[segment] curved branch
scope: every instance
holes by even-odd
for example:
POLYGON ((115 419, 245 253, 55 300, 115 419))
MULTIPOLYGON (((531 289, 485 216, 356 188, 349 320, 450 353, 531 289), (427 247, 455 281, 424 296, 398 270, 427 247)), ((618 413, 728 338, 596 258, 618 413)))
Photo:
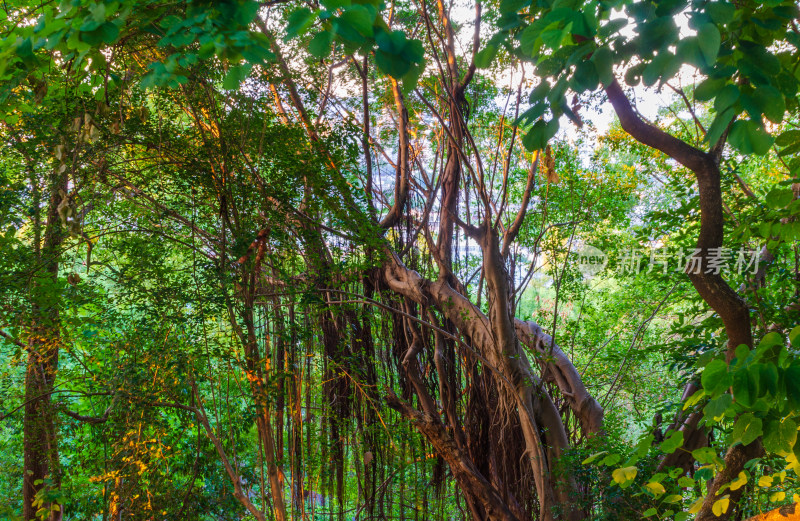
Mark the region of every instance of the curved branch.
POLYGON ((699 294, 710 307, 714 309, 723 321, 728 338, 728 361, 732 358, 736 347, 741 344, 752 346, 752 336, 749 311, 746 303, 725 281, 720 275, 708 270, 708 258, 712 250, 722 246, 724 235, 724 218, 719 167, 714 155, 702 151, 642 120, 636 113, 616 79, 604 88, 624 130, 638 141, 664 153, 693 172, 697 180, 700 200, 701 224, 696 253, 701 265, 688 275, 699 294))
POLYGON ((396 224, 402 216, 409 191, 410 164, 409 160, 408 113, 401 90, 398 83, 394 78, 390 78, 396 109, 398 113, 398 132, 399 136, 398 155, 396 166, 395 193, 394 202, 390 210, 380 223, 381 228, 389 228, 396 224))

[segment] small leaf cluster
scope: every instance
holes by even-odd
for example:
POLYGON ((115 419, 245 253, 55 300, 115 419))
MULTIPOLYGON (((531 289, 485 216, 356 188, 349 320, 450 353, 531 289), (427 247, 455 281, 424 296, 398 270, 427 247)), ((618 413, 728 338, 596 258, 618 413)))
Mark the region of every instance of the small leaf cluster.
POLYGON ((422 44, 419 40, 408 38, 403 30, 392 30, 380 15, 387 5, 380 0, 371 0, 364 2, 353 2, 349 0, 322 0, 319 8, 313 11, 305 6, 294 11, 289 17, 286 29, 287 39, 313 33, 307 47, 310 54, 319 59, 327 58, 338 44, 346 55, 359 51, 366 55, 374 50, 375 61, 379 71, 397 80, 402 80, 406 89, 413 87, 424 69, 424 52, 422 44), (316 30, 312 29, 317 21, 320 25, 316 30))
POLYGON ((713 145, 729 130, 729 142, 742 154, 766 154, 775 141, 765 124, 782 122, 787 111, 796 112, 800 77, 797 67, 799 35, 791 28, 791 21, 799 14, 795 2, 775 0, 738 6, 731 2, 700 0, 600 1, 564 0, 534 2, 530 0, 503 0, 500 4, 499 31, 482 51, 480 65, 488 64, 499 49, 503 47, 520 58, 533 63, 543 83, 530 94, 531 108, 520 118, 523 123, 535 122, 524 142, 529 149, 538 149, 557 132, 559 116, 577 120, 577 116, 567 102, 568 89, 579 95, 609 85, 614 79, 615 65, 623 68, 627 85, 660 86, 677 75, 684 65, 692 66, 707 78, 694 91, 695 100, 712 103, 716 114, 704 140, 713 145), (541 119, 549 109, 552 117, 548 123, 541 119), (688 19, 688 27, 681 27, 680 18, 688 19))

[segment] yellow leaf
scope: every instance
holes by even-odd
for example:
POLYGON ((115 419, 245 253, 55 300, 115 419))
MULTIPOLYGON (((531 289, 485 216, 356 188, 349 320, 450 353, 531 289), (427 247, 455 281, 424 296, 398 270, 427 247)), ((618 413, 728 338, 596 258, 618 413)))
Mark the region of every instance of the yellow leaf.
POLYGON ((774 493, 770 496, 770 501, 773 502, 783 501, 786 497, 786 493, 783 491, 779 491, 774 493))
POLYGON ((619 484, 622 484, 632 480, 637 476, 638 470, 635 466, 629 466, 631 467, 618 468, 612 472, 612 477, 615 482, 619 484))
POLYGON ((758 483, 758 486, 762 488, 768 488, 773 485, 772 484, 773 478, 770 476, 763 476, 759 479, 758 483))
POLYGON ((792 452, 785 458, 788 464, 786 468, 793 470, 796 474, 800 475, 800 463, 796 455, 792 452))
POLYGON ((712 513, 718 517, 727 512, 730 502, 730 501, 727 495, 721 499, 714 502, 712 506, 712 513))
POLYGON ((665 492, 665 488, 661 483, 655 482, 648 482, 645 486, 649 491, 657 497, 663 495, 665 492))
POLYGON ((690 397, 687 400, 683 407, 683 411, 693 406, 699 402, 705 395, 704 389, 701 389, 695 393, 690 397))
POLYGON ((705 499, 701 497, 695 501, 691 504, 688 510, 688 513, 693 514, 699 512, 702 506, 704 500, 705 499))
POLYGON ((730 486, 730 490, 733 491, 737 490, 746 484, 748 480, 747 476, 743 471, 739 473, 738 477, 731 482, 730 486))

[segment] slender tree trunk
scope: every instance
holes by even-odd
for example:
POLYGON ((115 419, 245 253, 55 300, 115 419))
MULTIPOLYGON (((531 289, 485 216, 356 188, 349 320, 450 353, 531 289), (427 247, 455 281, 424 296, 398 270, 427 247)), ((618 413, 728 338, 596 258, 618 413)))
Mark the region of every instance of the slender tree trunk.
MULTIPOLYGON (((733 358, 737 345, 753 346, 749 307, 746 303, 727 283, 720 274, 707 269, 712 250, 722 246, 724 237, 724 219, 720 171, 718 165, 720 148, 716 151, 704 152, 644 121, 636 114, 618 82, 615 80, 604 88, 620 120, 622 128, 638 141, 666 154, 694 173, 698 186, 701 220, 695 256, 700 262, 696 270, 687 274, 701 298, 716 312, 723 322, 728 341, 726 356, 728 363, 733 358)), ((738 445, 729 449, 725 457, 725 469, 712 481, 701 509, 697 517, 697 521, 725 520, 731 517, 735 509, 731 508, 721 516, 714 515, 712 509, 718 490, 738 475, 748 460, 759 456, 763 449, 758 441, 746 446, 738 445)), ((730 493, 731 503, 736 503, 742 495, 743 487, 730 493)), ((685 466, 686 462, 682 459, 675 464, 685 466)), ((692 436, 693 432, 687 432, 687 438, 692 436)))
MULTIPOLYGON (((67 188, 67 173, 58 173, 58 164, 51 177, 46 226, 43 243, 37 261, 39 267, 33 285, 32 325, 30 332, 29 347, 25 384, 25 403, 23 425, 23 446, 24 456, 23 479, 23 516, 26 521, 37 517, 34 504, 37 495, 47 489, 52 493, 60 488, 60 473, 55 414, 51 396, 57 374, 60 339, 60 329, 58 299, 54 297, 59 269, 60 247, 65 237, 58 213, 58 207, 67 188)), ((60 521, 63 515, 62 506, 46 502, 40 507, 50 509, 49 520, 60 521)))

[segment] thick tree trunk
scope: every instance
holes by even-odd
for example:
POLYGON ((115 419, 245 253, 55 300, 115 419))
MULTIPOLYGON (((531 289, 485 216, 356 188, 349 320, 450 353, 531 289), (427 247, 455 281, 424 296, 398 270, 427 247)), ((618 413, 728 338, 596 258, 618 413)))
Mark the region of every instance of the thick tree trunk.
MULTIPOLYGON (((526 453, 535 480, 540 509, 539 517, 542 521, 556 519, 556 511, 562 511, 564 519, 578 519, 582 516, 573 503, 577 493, 573 482, 556 484, 551 473, 554 464, 567 445, 566 433, 559 414, 538 378, 532 371, 525 352, 521 349, 516 331, 517 324, 513 319, 503 297, 508 293, 502 266, 496 264, 500 256, 497 238, 494 234, 494 240, 483 241, 488 290, 493 296, 489 306, 490 314, 486 315, 443 280, 432 282, 421 278, 417 273, 406 268, 393 253, 387 252, 389 258, 384 267, 384 276, 389 288, 420 304, 434 306, 480 351, 474 356, 479 356, 500 381, 506 406, 518 414, 526 447, 526 453)), ((576 400, 571 403, 582 406, 582 412, 592 408, 590 400, 576 400)), ((602 417, 601 410, 586 424, 600 424, 602 417)), ((583 389, 576 371, 575 390, 583 389)), ((422 430, 418 421, 417 428, 422 430)))

